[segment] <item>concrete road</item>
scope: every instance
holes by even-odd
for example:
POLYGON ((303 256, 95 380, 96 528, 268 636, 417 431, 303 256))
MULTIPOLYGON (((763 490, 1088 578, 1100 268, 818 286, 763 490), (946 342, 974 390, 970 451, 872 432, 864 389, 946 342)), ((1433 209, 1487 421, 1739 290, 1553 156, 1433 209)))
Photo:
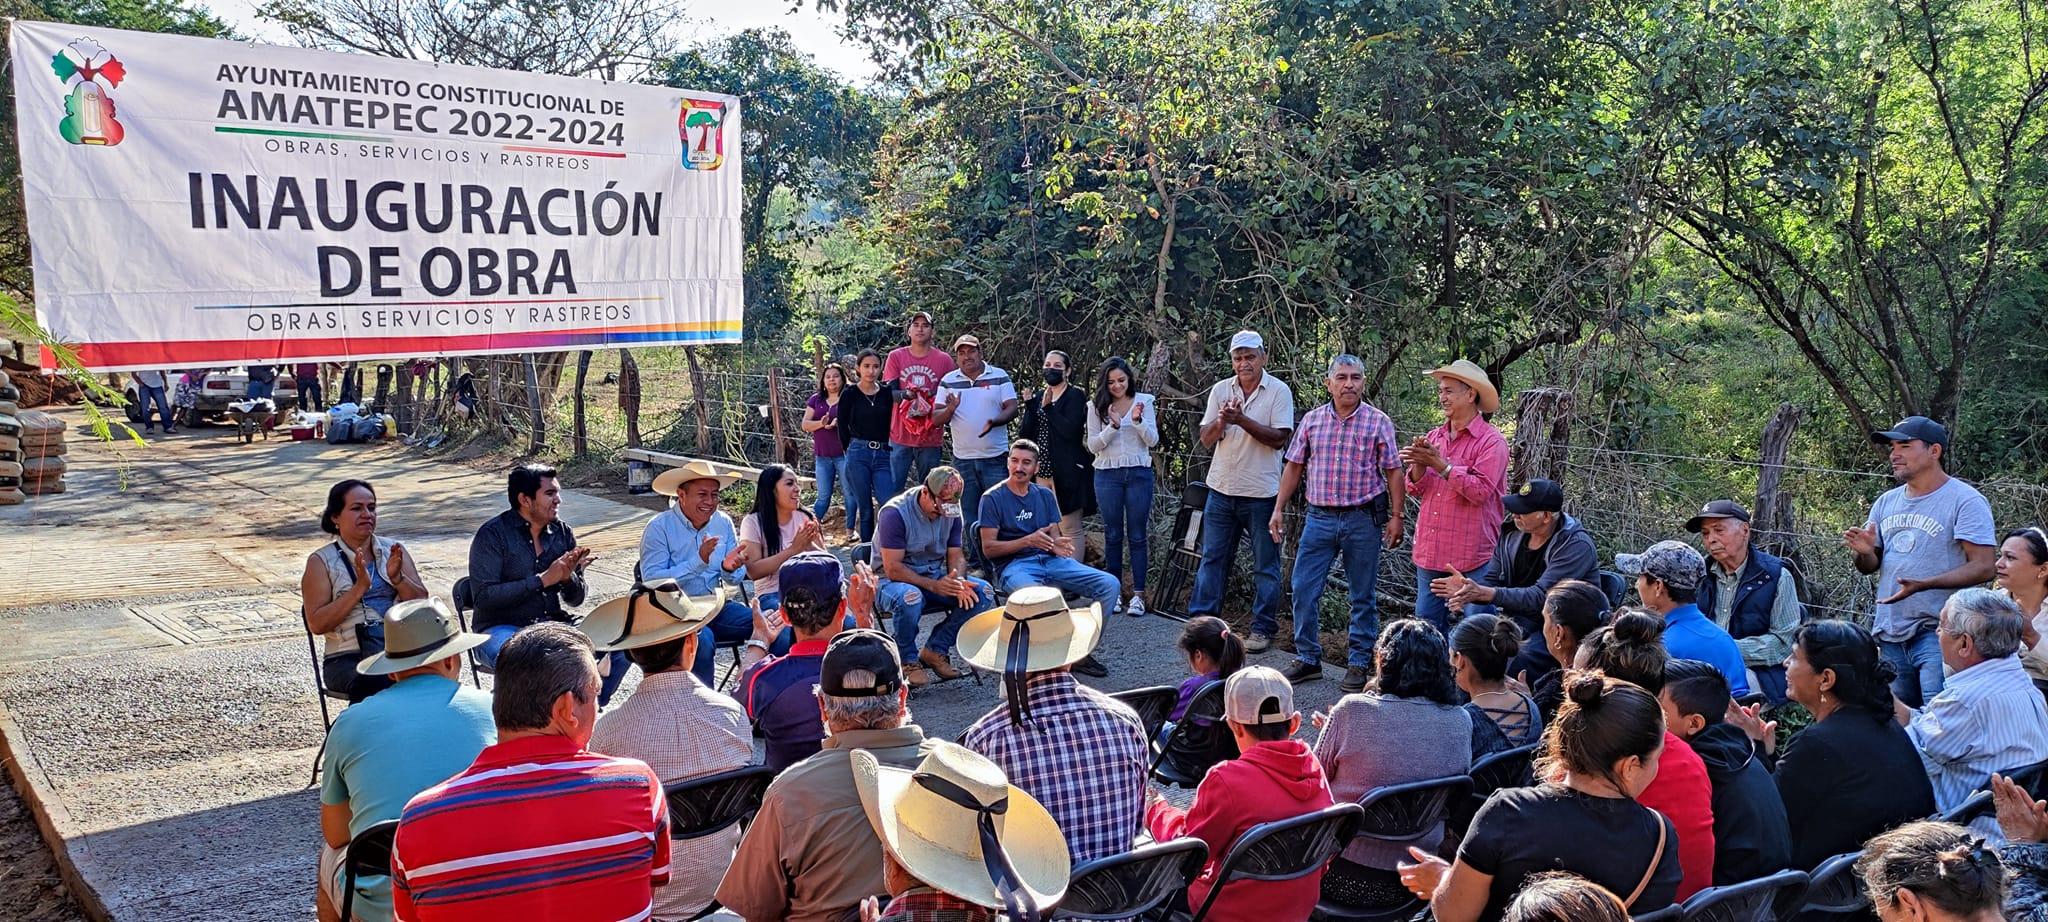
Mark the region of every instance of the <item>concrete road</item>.
MULTIPOLYGON (((305 556, 324 542, 316 522, 330 484, 350 476, 370 480, 380 493, 380 532, 407 543, 432 591, 444 595, 465 569, 468 540, 480 523, 504 508, 503 475, 477 466, 424 458, 396 447, 271 440, 245 446, 222 430, 189 430, 147 446, 93 444, 72 412, 70 492, 0 511, 0 733, 88 891, 80 896, 118 920, 274 920, 312 918, 318 794, 306 784, 324 729, 295 589, 305 556)), ((625 592, 648 508, 572 490, 561 514, 601 556, 592 569, 592 604, 625 592)), ((1115 617, 1097 654, 1113 671, 1096 685, 1109 690, 1180 682, 1187 666, 1173 646, 1180 625, 1165 619, 1115 617)), ((950 739, 997 703, 998 683, 959 680, 913 693, 912 712, 929 733, 950 739)), ((1302 708, 1325 708, 1337 696, 1334 675, 1303 688, 1302 708)), ((1257 659, 1279 666, 1288 655, 1274 651, 1257 659)))

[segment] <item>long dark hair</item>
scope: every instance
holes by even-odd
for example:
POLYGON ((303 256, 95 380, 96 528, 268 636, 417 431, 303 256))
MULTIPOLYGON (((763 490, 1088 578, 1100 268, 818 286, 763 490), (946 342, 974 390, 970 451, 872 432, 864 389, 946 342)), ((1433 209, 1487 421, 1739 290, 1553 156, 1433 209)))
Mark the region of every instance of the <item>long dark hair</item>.
POLYGON ((1451 651, 1466 658, 1483 681, 1501 681, 1505 676, 1507 667, 1518 651, 1522 640, 1519 628, 1512 619, 1489 614, 1467 616, 1452 629, 1449 641, 1451 651))
POLYGON ((357 488, 362 488, 370 493, 374 502, 376 495, 374 489, 368 481, 357 479, 347 479, 337 483, 330 489, 325 507, 320 520, 320 526, 323 532, 334 535, 340 534, 335 520, 346 507, 348 493, 357 488))
POLYGON ((1185 653, 1201 653, 1217 665, 1217 680, 1223 680, 1244 666, 1245 650, 1243 643, 1221 619, 1211 616, 1201 616, 1190 619, 1185 625, 1178 642, 1179 648, 1185 653))
POLYGON ((1582 641, 1607 621, 1610 603, 1604 592, 1591 583, 1583 580, 1571 579, 1556 583, 1544 596, 1544 613, 1568 632, 1575 641, 1582 641))
POLYGON ((1545 730, 1542 749, 1537 764, 1537 777, 1553 777, 1564 770, 1601 777, 1623 794, 1627 793, 1613 770, 1614 763, 1630 756, 1646 758, 1662 745, 1665 728, 1663 710, 1655 694, 1634 683, 1593 671, 1572 671, 1564 678, 1565 700, 1556 719, 1545 730))
POLYGON ((754 513, 761 532, 764 556, 773 556, 781 551, 783 543, 778 504, 775 492, 777 484, 791 472, 782 464, 769 464, 763 468, 757 480, 754 513))
POLYGON ((1794 644, 1816 675, 1825 670, 1833 670, 1836 681, 1830 693, 1847 709, 1862 711, 1886 721, 1893 719, 1891 683, 1896 676, 1895 668, 1881 656, 1878 644, 1868 630, 1852 622, 1826 618, 1804 624, 1795 633, 1794 644))
POLYGON ((1419 619, 1399 619, 1388 622, 1382 629, 1376 644, 1377 674, 1368 684, 1366 691, 1393 697, 1420 698, 1452 707, 1458 704, 1457 690, 1450 667, 1445 640, 1435 627, 1419 619))
POLYGON ((842 396, 846 388, 855 385, 855 379, 850 376, 846 368, 838 362, 832 362, 826 364, 820 369, 817 390, 814 396, 824 399, 829 397, 825 387, 825 375, 829 372, 836 370, 841 376, 842 384, 842 396))
POLYGON ((1113 398, 1110 392, 1109 373, 1114 370, 1121 371, 1127 376, 1127 395, 1134 400, 1139 391, 1139 381, 1130 363, 1122 356, 1112 356, 1104 362, 1098 374, 1096 391, 1092 398, 1098 417, 1106 424, 1113 398))

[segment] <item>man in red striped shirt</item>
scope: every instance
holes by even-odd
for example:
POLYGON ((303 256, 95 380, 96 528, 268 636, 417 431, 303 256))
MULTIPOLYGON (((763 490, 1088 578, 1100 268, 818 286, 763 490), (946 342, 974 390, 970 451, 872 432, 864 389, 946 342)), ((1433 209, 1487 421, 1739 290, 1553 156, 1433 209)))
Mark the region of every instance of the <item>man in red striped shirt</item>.
POLYGON ((525 922, 617 922, 650 918, 653 889, 668 882, 670 851, 666 806, 660 782, 645 763, 586 750, 596 720, 599 683, 591 642, 573 626, 543 621, 520 630, 500 650, 492 709, 499 738, 463 773, 412 798, 402 813, 391 859, 394 917, 401 922, 454 922, 510 920, 525 922))

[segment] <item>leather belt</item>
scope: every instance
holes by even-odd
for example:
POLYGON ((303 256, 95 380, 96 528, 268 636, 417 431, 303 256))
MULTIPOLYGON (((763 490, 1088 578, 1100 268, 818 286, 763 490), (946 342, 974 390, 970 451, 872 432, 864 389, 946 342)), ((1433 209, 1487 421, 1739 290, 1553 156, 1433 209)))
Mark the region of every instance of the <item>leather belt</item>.
POLYGON ((1353 512, 1368 511, 1372 508, 1373 503, 1369 501, 1365 503, 1341 506, 1330 506, 1314 504, 1309 504, 1310 508, 1315 511, 1327 514, 1341 514, 1353 512))

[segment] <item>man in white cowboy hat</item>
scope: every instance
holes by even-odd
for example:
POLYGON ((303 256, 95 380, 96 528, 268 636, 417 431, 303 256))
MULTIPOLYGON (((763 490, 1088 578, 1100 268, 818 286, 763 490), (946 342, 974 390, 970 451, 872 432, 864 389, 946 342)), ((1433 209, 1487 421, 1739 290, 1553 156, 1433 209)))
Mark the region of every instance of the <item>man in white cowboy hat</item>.
POLYGON ((1140 827, 1149 762, 1144 724, 1128 706, 1076 681, 1070 669, 1095 647, 1103 627, 1101 602, 1073 609, 1056 588, 1027 586, 1010 594, 1007 604, 971 619, 960 632, 960 654, 971 664, 1003 675, 1005 703, 983 716, 959 738, 962 744, 992 759, 1014 783, 1033 794, 1058 820, 1076 864, 1128 851, 1140 827))
POLYGON ((861 802, 883 845, 888 905, 873 916, 882 922, 1034 922, 1064 895, 1071 867, 1061 830, 1048 811, 1026 791, 1010 783, 998 765, 962 746, 940 741, 914 769, 888 766, 863 750, 852 754, 852 767, 861 802))
POLYGON ((885 765, 915 767, 932 745, 907 712, 907 692, 894 643, 882 632, 855 629, 835 636, 823 657, 815 701, 829 734, 820 751, 782 772, 767 789, 761 805, 716 893, 719 903, 749 922, 839 922, 866 898, 884 891, 883 863, 876 832, 869 822, 854 782, 850 756, 859 749, 885 765))
MULTIPOLYGON (((1147 827, 1155 841, 1189 836, 1205 841, 1211 855, 1200 876, 1189 886, 1189 906, 1200 907, 1216 883, 1218 868, 1239 832, 1257 824, 1282 820, 1327 808, 1335 802, 1315 752, 1294 737, 1302 721, 1294 705, 1292 684, 1279 672, 1267 666, 1251 666, 1233 672, 1225 682, 1224 717, 1241 755, 1213 767, 1199 784, 1191 807, 1181 811, 1154 792, 1148 796, 1147 827)), ((1221 920, 1264 919, 1307 919, 1318 902, 1323 871, 1286 881, 1242 881, 1231 884, 1211 905, 1207 916, 1221 920)))
MULTIPOLYGON (((338 914, 340 902, 340 859, 351 838, 373 825, 397 818, 412 796, 465 769, 485 747, 496 741, 491 697, 460 682, 461 655, 486 641, 485 635, 461 632, 452 609, 437 599, 423 599, 397 603, 385 614, 386 649, 358 663, 361 674, 390 677, 394 684, 343 711, 334 722, 327 739, 320 816, 323 841, 319 887, 319 898, 338 914)), ((388 920, 393 917, 388 877, 359 878, 353 908, 358 920, 388 920)))
POLYGON ((1260 333, 1241 329, 1228 342, 1233 376, 1212 385, 1198 435, 1203 445, 1215 451, 1204 481, 1209 489, 1202 516, 1202 556, 1189 602, 1190 615, 1220 615, 1228 572, 1234 567, 1239 536, 1249 531, 1255 562, 1251 635, 1246 645, 1249 652, 1262 652, 1271 645, 1281 607, 1282 571, 1279 547, 1265 527, 1275 507, 1283 464, 1282 451, 1289 445, 1294 427, 1294 397, 1288 385, 1265 371, 1268 355, 1260 333))
MULTIPOLYGON (((740 473, 708 461, 695 460, 657 475, 652 486, 658 494, 674 497, 674 504, 648 521, 641 538, 637 577, 643 583, 674 581, 682 592, 694 597, 710 596, 726 581, 736 581, 748 560, 731 517, 719 509, 720 490, 744 479, 740 473)), ((741 643, 752 634, 752 616, 746 604, 730 598, 705 628, 709 641, 699 643, 692 669, 701 682, 711 685, 716 644, 741 643)))
POLYGON ((1414 530, 1412 555, 1417 569, 1416 614, 1442 631, 1448 630, 1449 608, 1443 599, 1430 592, 1430 584, 1456 571, 1479 574, 1494 552, 1504 514, 1502 502, 1509 451, 1504 437, 1485 417, 1499 410, 1499 392, 1485 371, 1469 360, 1459 359, 1424 374, 1436 380, 1436 399, 1446 418, 1444 424, 1417 438, 1398 453, 1405 468, 1410 494, 1421 498, 1414 530))
MULTIPOLYGON (((725 605, 724 590, 698 599, 679 593, 673 583, 637 587, 627 596, 603 604, 578 626, 600 651, 624 651, 645 677, 625 701, 602 715, 588 745, 593 751, 640 760, 651 767, 664 785, 743 767, 753 760, 752 732, 745 713, 735 701, 700 682, 691 672, 702 626, 725 605)), ((737 827, 674 844, 670 883, 655 892, 653 918, 662 922, 689 919, 711 902, 718 879, 724 874, 740 836, 737 827)))

